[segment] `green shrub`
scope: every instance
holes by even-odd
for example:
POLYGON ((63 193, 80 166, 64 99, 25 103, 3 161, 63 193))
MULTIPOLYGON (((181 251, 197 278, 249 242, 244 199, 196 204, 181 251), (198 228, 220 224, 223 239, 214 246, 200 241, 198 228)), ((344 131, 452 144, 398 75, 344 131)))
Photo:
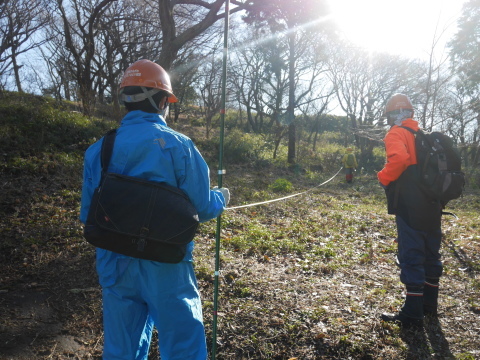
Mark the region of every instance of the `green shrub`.
POLYGON ((192 126, 199 127, 205 126, 205 119, 202 117, 195 117, 190 120, 190 123, 192 126))
POLYGON ((293 186, 291 182, 285 179, 281 178, 280 178, 276 180, 275 181, 275 182, 269 186, 270 190, 274 191, 275 192, 289 192, 292 190, 293 186))
POLYGON ((267 145, 264 139, 261 135, 257 134, 245 133, 238 129, 233 129, 226 134, 224 141, 224 156, 226 161, 236 163, 244 163, 259 160, 262 154, 266 149, 267 145))
POLYGON ((466 185, 472 189, 476 189, 480 188, 480 171, 479 169, 471 168, 467 168, 469 169, 465 169, 466 177, 466 185))

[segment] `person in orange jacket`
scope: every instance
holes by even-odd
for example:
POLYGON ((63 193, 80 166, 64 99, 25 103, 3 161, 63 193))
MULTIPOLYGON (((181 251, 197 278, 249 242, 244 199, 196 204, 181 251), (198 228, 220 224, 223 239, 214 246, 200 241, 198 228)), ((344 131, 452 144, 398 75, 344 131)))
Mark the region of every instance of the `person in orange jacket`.
POLYGON ((354 153, 352 148, 347 148, 345 154, 342 159, 342 163, 344 168, 345 168, 346 180, 347 183, 351 183, 353 180, 353 175, 354 171, 358 166, 358 164, 354 153))
POLYGON ((423 325, 424 315, 437 315, 439 280, 442 274, 443 268, 440 252, 441 238, 441 218, 442 204, 438 201, 430 198, 419 188, 419 182, 414 134, 402 127, 407 127, 415 131, 419 129, 418 122, 413 119, 414 110, 412 104, 407 96, 403 94, 395 94, 387 102, 385 112, 388 123, 391 127, 384 139, 387 160, 383 169, 378 172, 378 179, 381 186, 385 189, 389 214, 395 214, 398 236, 398 263, 401 269, 400 279, 406 287, 406 296, 404 304, 397 314, 382 314, 381 319, 388 322, 396 322, 405 327, 418 327, 423 325))

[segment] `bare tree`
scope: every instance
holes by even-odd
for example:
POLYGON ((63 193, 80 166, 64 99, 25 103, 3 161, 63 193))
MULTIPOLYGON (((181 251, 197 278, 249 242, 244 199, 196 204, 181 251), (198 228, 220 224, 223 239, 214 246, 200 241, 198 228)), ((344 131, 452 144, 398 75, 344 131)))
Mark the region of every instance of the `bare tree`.
POLYGON ((439 127, 439 129, 450 135, 456 141, 466 167, 471 165, 478 166, 480 159, 479 145, 480 147, 479 129, 476 112, 471 109, 471 99, 467 91, 463 88, 463 84, 458 82, 450 87, 446 96, 439 102, 438 111, 439 115, 443 120, 439 127))
MULTIPOLYGON (((244 36, 236 39, 231 68, 233 73, 231 77, 239 102, 246 110, 248 122, 252 130, 259 133, 269 131, 273 134, 274 152, 272 156, 276 157, 277 151, 283 137, 288 133, 291 155, 295 147, 291 139, 291 135, 296 143, 295 129, 291 126, 294 120, 290 110, 293 102, 293 108, 298 113, 310 103, 327 96, 332 93, 325 84, 328 80, 326 73, 327 69, 323 49, 324 43, 321 32, 305 28, 292 32, 273 32, 268 28, 259 28, 251 27, 242 31, 244 36), (293 33, 295 45, 292 53, 292 35, 293 33), (294 95, 290 94, 293 88, 294 95)), ((295 159, 287 161, 295 163, 295 159)))
POLYGON ((96 37, 96 50, 93 59, 96 72, 95 80, 99 102, 113 103, 115 119, 120 117, 120 109, 118 99, 118 92, 121 76, 129 65, 140 58, 155 59, 159 57, 160 49, 158 45, 161 41, 159 20, 156 16, 156 9, 150 2, 133 0, 116 1, 108 6, 98 21, 98 33, 96 37))
POLYGON ((397 56, 382 54, 371 54, 361 49, 351 47, 347 44, 340 47, 338 43, 336 47, 330 46, 333 52, 329 55, 330 63, 330 76, 335 88, 337 101, 340 107, 349 118, 351 127, 356 136, 356 143, 359 148, 364 147, 359 133, 365 127, 372 127, 375 117, 378 124, 382 124, 381 118, 383 111, 383 105, 390 96, 397 92, 405 92, 415 97, 413 89, 416 81, 423 73, 423 69, 415 61, 397 56))
POLYGON ((103 0, 94 2, 87 0, 71 0, 68 6, 64 6, 64 0, 57 0, 57 10, 63 25, 63 34, 66 48, 69 52, 72 58, 69 64, 71 72, 74 76, 78 84, 79 92, 79 96, 82 102, 84 114, 89 116, 93 114, 95 103, 95 99, 93 65, 95 53, 95 37, 99 34, 98 22, 108 6, 117 0, 103 0))
MULTIPOLYGON (((158 0, 158 13, 161 24, 162 35, 161 54, 158 60, 160 65, 166 69, 170 69, 177 58, 179 52, 187 44, 195 39, 203 33, 219 20, 224 19, 223 7, 225 0, 202 1, 194 0, 158 0)), ((247 1, 232 1, 233 4, 237 6, 230 10, 232 14, 243 10, 247 1)))
POLYGON ((295 109, 298 104, 298 99, 295 98, 296 88, 296 81, 295 76, 296 62, 299 57, 299 52, 296 47, 299 40, 307 35, 324 30, 319 25, 315 26, 319 16, 326 14, 326 9, 322 6, 326 3, 321 1, 289 0, 264 1, 258 0, 252 0, 247 10, 248 14, 245 21, 259 25, 267 25, 271 32, 275 34, 285 32, 288 55, 288 101, 287 110, 288 132, 288 163, 294 163, 296 158, 295 154, 296 134, 294 119, 295 117, 295 109))
POLYGON ((18 60, 18 56, 44 44, 46 40, 38 37, 34 38, 34 34, 37 34, 46 24, 48 20, 46 8, 46 2, 42 0, 33 0, 29 1, 23 0, 3 0, 0 4, 0 80, 10 68, 13 72, 16 86, 18 91, 23 91, 20 78, 20 70, 22 66, 18 60))
POLYGON ((322 121, 324 120, 330 104, 331 99, 335 93, 332 85, 329 81, 319 82, 319 87, 314 91, 316 94, 314 99, 309 101, 305 101, 304 105, 299 107, 305 119, 309 123, 311 127, 308 131, 308 143, 312 143, 312 151, 315 152, 322 121))
POLYGON ((453 72, 448 68, 448 54, 437 51, 440 40, 445 33, 446 28, 438 32, 436 31, 432 40, 428 60, 423 64, 424 68, 424 75, 418 79, 416 87, 416 117, 419 121, 422 128, 432 132, 434 127, 442 122, 438 109, 447 93, 447 89, 453 76, 453 72))
POLYGON ((212 125, 212 120, 215 115, 219 114, 221 107, 222 78, 218 75, 221 69, 221 60, 217 57, 215 51, 211 57, 209 62, 206 62, 199 73, 198 80, 199 87, 198 89, 202 103, 200 107, 205 120, 206 134, 207 139, 209 138, 212 125))
POLYGON ((480 22, 480 0, 469 0, 464 3, 461 17, 457 20, 458 30, 449 44, 452 66, 456 75, 455 83, 469 111, 475 117, 475 125, 470 127, 473 132, 472 145, 472 164, 478 167, 480 161, 479 140, 480 118, 480 54, 478 50, 479 44, 480 22))
POLYGON ((45 70, 50 81, 50 86, 42 88, 43 95, 50 95, 58 100, 65 99, 70 101, 73 100, 77 100, 75 88, 76 88, 76 82, 74 81, 74 77, 70 70, 68 53, 63 46, 55 46, 56 41, 52 39, 40 49, 40 50, 45 66, 45 70))
MULTIPOLYGON (((267 31, 257 29, 253 27, 247 28, 243 27, 241 32, 242 36, 234 39, 231 54, 230 74, 229 78, 240 105, 245 108, 248 126, 255 133, 273 133, 276 149, 285 133, 284 123, 287 104, 285 100, 288 87, 288 74, 286 70, 286 51, 284 38, 273 36, 267 31)), ((274 159, 277 152, 274 150, 274 159)))

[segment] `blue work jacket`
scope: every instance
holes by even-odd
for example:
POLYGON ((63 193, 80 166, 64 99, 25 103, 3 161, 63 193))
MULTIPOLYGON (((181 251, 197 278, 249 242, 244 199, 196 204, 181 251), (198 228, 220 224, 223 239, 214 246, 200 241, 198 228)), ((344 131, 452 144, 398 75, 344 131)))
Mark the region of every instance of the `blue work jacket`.
MULTIPOLYGON (((139 111, 131 111, 123 119, 118 129, 113 152, 108 171, 116 173, 141 178, 152 181, 163 182, 181 189, 187 194, 198 213, 201 223, 219 216, 226 205, 225 200, 221 192, 210 189, 209 169, 205 161, 196 147, 188 137, 169 128, 161 115, 139 111)), ((86 222, 92 196, 95 189, 99 185, 101 174, 100 154, 102 138, 88 148, 85 155, 80 220, 86 222)), ((97 249, 97 260, 108 258, 125 256, 101 249, 97 249)), ((188 246, 184 261, 192 261, 193 241, 188 246)))

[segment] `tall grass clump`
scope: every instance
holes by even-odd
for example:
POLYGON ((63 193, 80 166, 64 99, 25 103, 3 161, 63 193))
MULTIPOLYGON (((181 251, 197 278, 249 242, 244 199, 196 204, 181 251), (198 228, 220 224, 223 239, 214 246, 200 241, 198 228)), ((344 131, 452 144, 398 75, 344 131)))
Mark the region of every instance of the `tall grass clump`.
POLYGON ((275 180, 275 182, 269 186, 269 189, 273 191, 274 192, 281 192, 286 193, 291 191, 293 187, 292 183, 289 181, 283 178, 278 178, 280 179, 275 180))

